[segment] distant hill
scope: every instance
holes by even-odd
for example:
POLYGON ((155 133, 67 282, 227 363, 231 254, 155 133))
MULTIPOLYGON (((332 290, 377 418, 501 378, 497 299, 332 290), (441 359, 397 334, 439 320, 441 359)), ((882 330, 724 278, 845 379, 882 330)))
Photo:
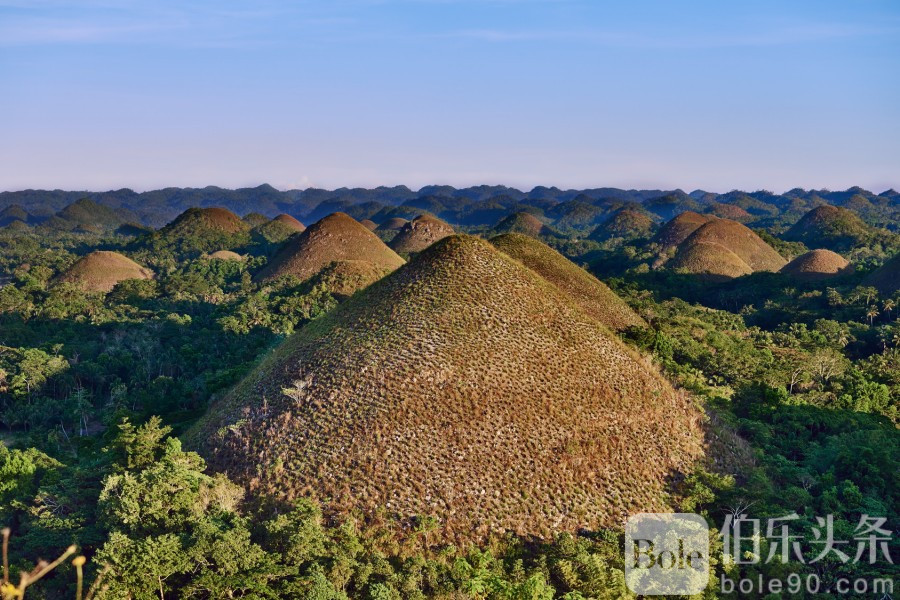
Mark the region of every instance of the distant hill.
POLYGON ((304 495, 324 502, 328 513, 373 515, 383 510, 405 519, 424 514, 440 518, 439 538, 447 542, 481 538, 491 531, 548 536, 554 531, 616 525, 629 513, 668 510, 668 493, 672 472, 688 473, 703 451, 700 412, 689 398, 676 392, 652 367, 547 280, 486 242, 456 234, 439 241, 401 268, 291 336, 209 412, 188 438, 196 440, 211 465, 247 487, 251 494, 288 502, 304 495))
POLYGON ((422 215, 405 224, 389 245, 396 252, 406 254, 419 252, 430 246, 437 241, 455 233, 450 225, 439 219, 430 215, 422 215))
POLYGON ((375 231, 378 227, 378 224, 373 221, 369 219, 364 219, 360 221, 362 225, 371 231, 375 231))
POLYGON ((610 219, 601 224, 591 232, 590 238, 601 242, 616 238, 627 241, 650 238, 656 229, 656 223, 646 214, 637 210, 627 208, 615 212, 610 219))
POLYGON ((511 233, 519 233, 535 237, 554 234, 555 232, 533 215, 524 211, 520 211, 506 217, 499 222, 494 228, 494 232, 498 234, 511 233))
POLYGON ((302 280, 308 279, 333 262, 340 261, 361 261, 392 270, 404 264, 404 260, 388 247, 372 232, 344 213, 336 213, 326 217, 312 225, 298 235, 292 236, 264 268, 255 275, 256 281, 268 281, 284 275, 292 275, 302 280))
POLYGON ((705 212, 714 216, 732 220, 743 223, 753 220, 754 216, 744 209, 736 205, 717 202, 713 202, 705 212))
POLYGON ((154 276, 152 271, 141 266, 130 259, 116 252, 100 251, 95 251, 81 258, 68 269, 54 279, 54 283, 73 283, 86 291, 99 292, 110 292, 116 284, 127 279, 150 279, 154 276))
POLYGON ((93 232, 112 231, 127 223, 137 222, 140 218, 133 212, 126 209, 115 209, 99 204, 88 198, 83 198, 67 206, 58 212, 54 218, 44 222, 44 225, 57 229, 70 230, 81 228, 93 232))
POLYGON ((811 210, 806 214, 782 236, 785 240, 802 242, 808 246, 823 247, 837 252, 846 251, 869 244, 877 237, 882 236, 887 232, 879 232, 867 224, 854 212, 845 208, 827 205, 823 205, 811 210))
POLYGON ((849 274, 853 272, 853 268, 847 260, 838 254, 826 249, 816 249, 795 258, 781 269, 782 273, 797 278, 807 280, 815 280, 824 279, 836 276, 849 274))
POLYGON ((132 247, 154 251, 170 251, 182 254, 196 254, 212 252, 223 249, 234 249, 248 244, 250 240, 250 226, 229 210, 217 207, 208 208, 191 208, 180 215, 173 221, 158 231, 135 241, 132 247))
POLYGON ((251 228, 259 226, 258 217, 270 218, 282 213, 294 215, 304 222, 314 222, 334 212, 344 212, 358 220, 369 219, 379 224, 393 217, 411 219, 428 212, 456 227, 490 227, 509 216, 524 211, 537 215, 555 227, 585 235, 623 206, 633 205, 666 221, 687 210, 710 214, 743 222, 751 222, 738 210, 750 214, 755 227, 771 227, 773 232, 782 231, 815 206, 829 204, 855 210, 869 224, 897 231, 900 227, 900 202, 896 193, 890 190, 878 194, 856 187, 841 191, 795 189, 783 194, 775 194, 763 190, 748 192, 737 190, 720 194, 700 190, 687 194, 680 190, 628 190, 615 188, 563 189, 540 186, 524 191, 504 186, 477 186, 466 188, 447 186, 426 186, 417 191, 401 186, 368 189, 356 188, 289 190, 281 191, 265 184, 252 188, 228 189, 212 186, 201 188, 168 188, 138 193, 128 189, 101 192, 49 190, 29 190, 0 193, 0 210, 16 204, 30 214, 29 225, 50 221, 47 226, 74 229, 68 220, 50 220, 67 206, 86 198, 115 212, 121 220, 158 228, 189 208, 223 207, 237 214, 252 216, 251 228))
POLYGON ((14 221, 20 221, 27 224, 31 216, 22 206, 14 204, 0 210, 0 227, 8 225, 14 221))

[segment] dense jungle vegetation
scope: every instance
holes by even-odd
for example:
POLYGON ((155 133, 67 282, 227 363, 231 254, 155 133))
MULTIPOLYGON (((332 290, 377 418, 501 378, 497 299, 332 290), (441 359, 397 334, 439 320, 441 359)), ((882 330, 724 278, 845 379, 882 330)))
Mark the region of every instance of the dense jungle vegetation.
MULTIPOLYGON (((586 531, 544 540, 500 536, 481 546, 459 547, 435 544, 432 535, 438 515, 422 515, 415 527, 398 530, 387 513, 380 519, 332 520, 314 503, 299 501, 289 513, 276 513, 242 503, 243 490, 221 475, 209 473, 201 456, 184 449, 178 437, 204 412, 211 399, 227 390, 286 336, 335 307, 340 301, 314 279, 304 282, 288 277, 263 285, 250 279, 277 245, 246 235, 238 242, 249 259, 243 262, 204 258, 205 240, 183 246, 136 247, 131 236, 68 230, 0 231, 0 349, 0 524, 10 528, 9 557, 13 584, 40 559, 52 560, 73 543, 85 558, 85 588, 99 578, 97 598, 454 598, 627 598, 621 554, 623 531, 586 531), (96 247, 119 251, 155 268, 157 279, 124 281, 107 294, 86 292, 70 284, 52 285, 53 277, 96 247)), ((862 515, 884 516, 895 532, 900 518, 900 438, 897 431, 900 383, 900 298, 864 284, 866 274, 889 257, 896 248, 858 249, 858 273, 836 281, 800 282, 776 273, 758 273, 720 284, 649 268, 642 240, 601 242, 563 235, 546 240, 611 285, 651 326, 624 331, 624 340, 651 355, 673 382, 693 393, 710 411, 717 426, 732 429, 746 441, 751 459, 737 478, 702 469, 687 475, 672 495, 684 511, 701 513, 719 528, 727 515, 749 514, 759 518, 797 513, 796 531, 811 532, 820 516, 833 515, 836 538, 851 539, 862 515)), ((775 577, 787 572, 814 573, 826 584, 840 577, 895 577, 895 564, 844 563, 832 557, 816 563, 733 565, 720 555, 714 574, 775 577)), ((28 598, 74 598, 80 567, 69 559, 27 590, 28 598)), ((889 545, 895 562, 900 559, 900 544, 895 534, 889 545)), ((714 576, 704 596, 719 597, 714 576)), ((805 556, 815 556, 819 549, 804 541, 805 556)), ((768 233, 775 247, 791 245, 768 233)))

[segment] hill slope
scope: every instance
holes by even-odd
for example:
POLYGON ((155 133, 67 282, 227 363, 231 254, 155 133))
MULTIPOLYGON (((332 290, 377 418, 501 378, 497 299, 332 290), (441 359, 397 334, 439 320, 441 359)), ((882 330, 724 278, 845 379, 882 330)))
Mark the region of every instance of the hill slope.
POLYGON ((362 261, 391 270, 401 266, 404 262, 402 258, 384 244, 377 236, 351 217, 343 213, 333 213, 312 225, 303 232, 291 238, 254 278, 260 281, 270 280, 285 275, 293 275, 304 280, 314 275, 331 263, 337 261, 362 261))
POLYGON ((390 246, 395 252, 408 254, 422 251, 437 241, 455 233, 453 228, 442 220, 430 215, 420 215, 405 225, 391 242, 390 246))
POLYGON ((444 523, 443 539, 478 538, 492 529, 546 535, 552 531, 619 524, 627 513, 665 508, 664 490, 673 472, 684 472, 701 452, 700 412, 641 359, 540 276, 482 240, 453 235, 433 245, 413 261, 290 337, 211 411, 191 434, 214 466, 248 487, 251 493, 287 501, 304 495, 327 501, 327 510, 342 513, 358 509, 369 515, 383 509, 400 516, 435 515, 444 523))
POLYGON ((646 322, 633 311, 627 304, 605 285, 584 269, 573 263, 555 250, 535 239, 523 234, 506 234, 490 239, 491 243, 506 254, 536 272, 574 300, 585 313, 615 331, 620 331, 630 326, 647 326, 646 322))
POLYGON ((110 292, 118 282, 129 279, 153 279, 153 272, 119 253, 106 251, 95 251, 83 257, 56 278, 54 283, 72 283, 87 291, 110 292))

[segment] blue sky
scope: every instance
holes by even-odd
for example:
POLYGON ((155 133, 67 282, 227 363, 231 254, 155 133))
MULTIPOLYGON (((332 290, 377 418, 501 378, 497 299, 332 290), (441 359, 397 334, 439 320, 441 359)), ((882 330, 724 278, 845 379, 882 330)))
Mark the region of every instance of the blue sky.
POLYGON ((671 0, 596 1, 584 0, 258 0, 254 2, 182 0, 0 0, 0 189, 48 188, 93 189, 218 185, 233 187, 267 182, 279 188, 443 184, 507 184, 526 189, 535 185, 653 187, 713 190, 866 187, 878 191, 900 184, 900 4, 894 0, 691 2, 671 0))

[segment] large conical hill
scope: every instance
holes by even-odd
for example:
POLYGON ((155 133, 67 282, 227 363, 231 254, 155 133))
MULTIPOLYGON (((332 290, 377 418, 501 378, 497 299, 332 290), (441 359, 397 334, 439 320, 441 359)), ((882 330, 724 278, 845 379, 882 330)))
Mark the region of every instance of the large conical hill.
POLYGON ((253 496, 285 501, 307 496, 324 502, 329 512, 438 517, 445 540, 480 537, 492 530, 541 535, 621 523, 628 513, 667 510, 667 485, 702 455, 701 413, 685 395, 675 392, 647 360, 637 355, 546 279, 481 239, 454 235, 437 242, 406 265, 292 335, 211 410, 191 434, 213 466, 247 487, 253 496))

